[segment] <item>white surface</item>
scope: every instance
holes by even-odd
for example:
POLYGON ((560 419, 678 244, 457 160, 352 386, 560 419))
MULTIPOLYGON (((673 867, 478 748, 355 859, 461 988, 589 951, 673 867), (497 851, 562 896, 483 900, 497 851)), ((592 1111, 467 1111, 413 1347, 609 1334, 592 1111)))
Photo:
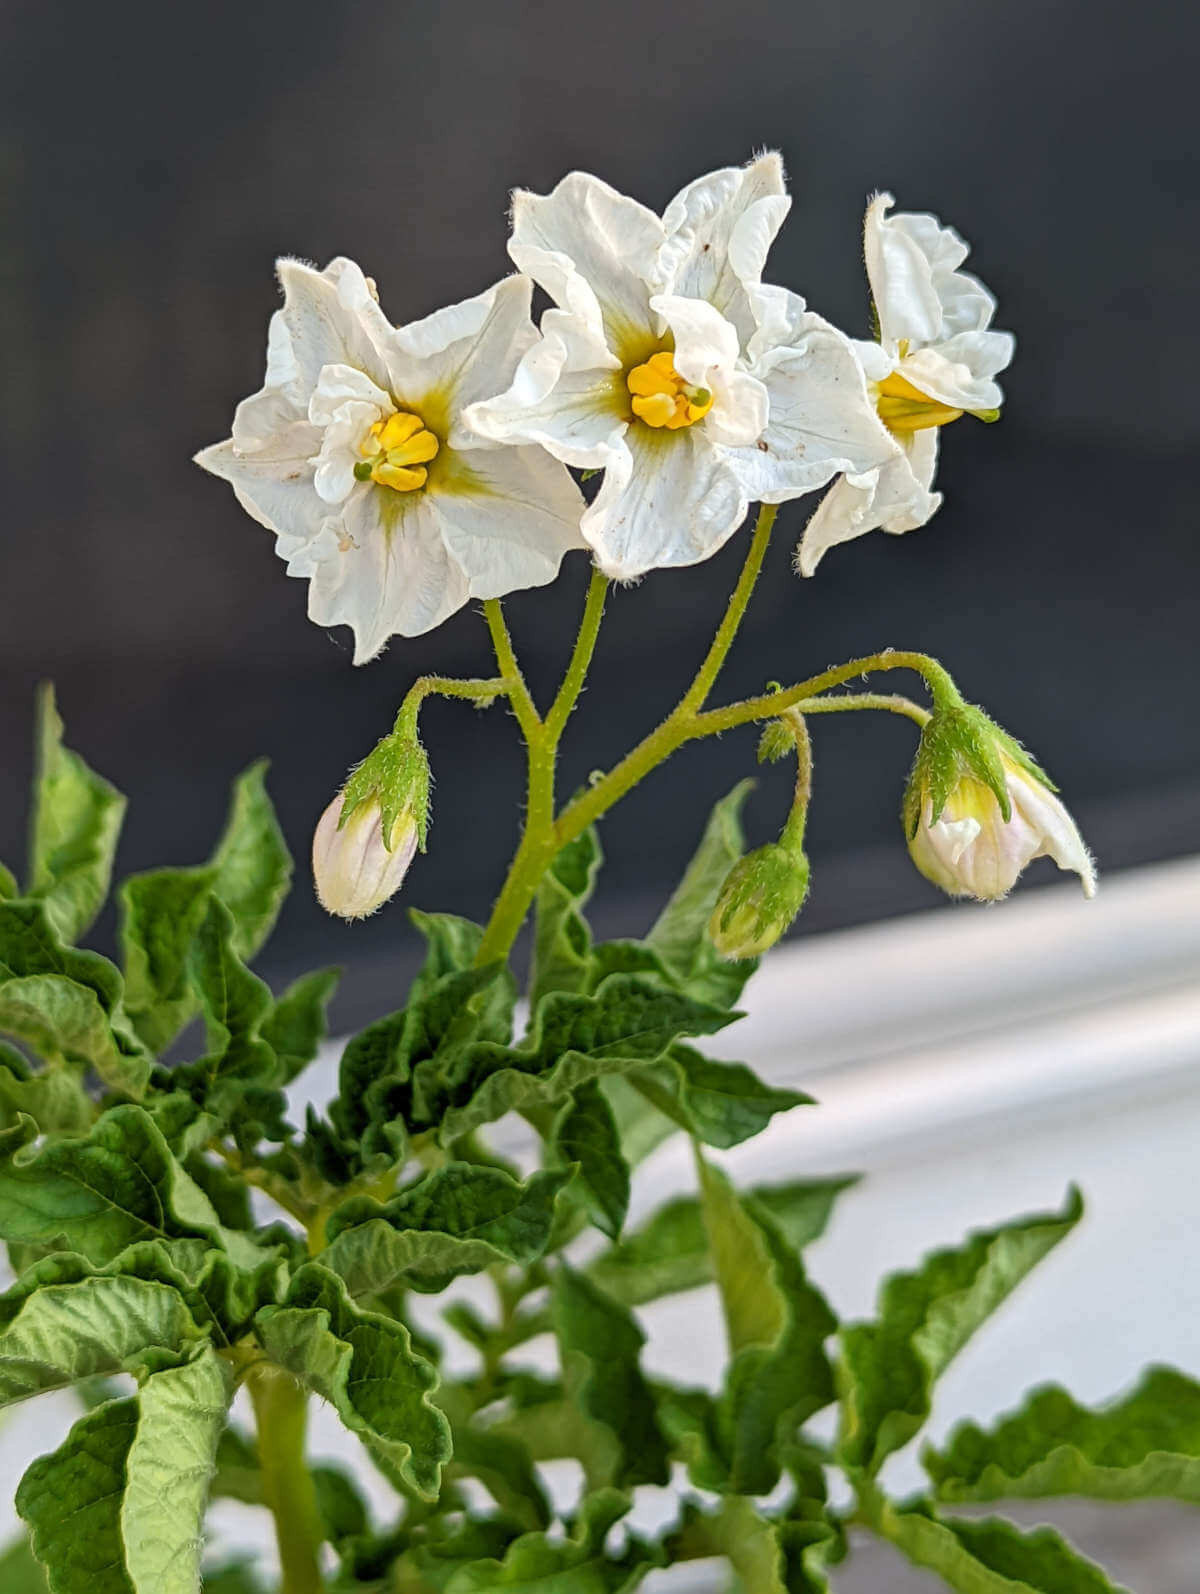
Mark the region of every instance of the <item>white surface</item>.
MULTIPOLYGON (((1014 1404, 1032 1383, 1060 1379, 1085 1401, 1113 1395, 1148 1361, 1169 1361, 1200 1377, 1200 1178, 1200 858, 1108 880, 1092 905, 1070 884, 1035 890, 992 910, 953 906, 886 924, 801 941, 774 955, 747 990, 747 1019, 717 1039, 718 1053, 743 1059, 777 1083, 802 1083, 822 1105, 794 1112, 724 1159, 742 1181, 763 1182, 836 1171, 863 1171, 868 1179, 841 1198, 829 1234, 809 1252, 810 1270, 841 1314, 868 1315, 880 1277, 975 1227, 1058 1205, 1072 1180, 1083 1188, 1089 1211, 1079 1230, 1052 1254, 943 1377, 929 1435, 935 1439, 964 1414, 984 1419, 1014 1404)), ((644 1311, 649 1369, 696 1382, 715 1382, 723 1354, 719 1313, 708 1291, 668 1300, 644 1311)), ((0 1434, 0 1463, 14 1484, 26 1459, 56 1444, 70 1419, 70 1399, 51 1396, 23 1408, 0 1434)), ((685 1149, 669 1142, 636 1176, 635 1218, 693 1182, 685 1149)), ((225 1544, 264 1544, 263 1514, 222 1503, 213 1522, 225 1544)), ((329 1413, 317 1413, 313 1448, 359 1462, 329 1413)), ((304 1095, 324 1100, 333 1090, 336 1048, 306 1078, 304 1095)), ((887 1479, 903 1488, 918 1481, 914 1447, 892 1461, 887 1479)), ((650 1517, 671 1514, 664 1491, 647 1491, 650 1517)))

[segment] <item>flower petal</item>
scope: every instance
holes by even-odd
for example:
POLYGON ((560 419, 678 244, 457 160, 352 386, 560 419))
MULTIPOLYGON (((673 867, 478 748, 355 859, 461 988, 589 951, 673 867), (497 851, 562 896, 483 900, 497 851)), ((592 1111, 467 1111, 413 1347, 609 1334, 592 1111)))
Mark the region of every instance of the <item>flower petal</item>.
POLYGON ((452 555, 469 575, 471 597, 495 598, 512 591, 546 584, 555 578, 565 551, 586 547, 578 527, 585 507, 583 497, 567 470, 538 447, 479 449, 469 455, 469 488, 433 494, 433 503, 442 522, 443 537, 452 555))
POLYGON ((394 408, 389 394, 381 389, 363 372, 342 364, 331 364, 322 368, 308 405, 308 418, 316 426, 327 426, 334 422, 338 412, 349 401, 373 406, 378 413, 391 413, 394 408))
POLYGON ((321 431, 305 420, 297 421, 260 448, 246 455, 236 448, 232 439, 209 447, 195 456, 195 463, 231 484, 242 507, 260 524, 279 535, 303 543, 315 538, 330 512, 313 490, 314 468, 310 461, 321 445, 321 431))
POLYGON ((355 637, 354 664, 364 664, 379 653, 392 635, 417 636, 435 627, 464 604, 471 594, 468 577, 446 547, 441 518, 426 492, 400 493, 372 484, 359 484, 343 509, 344 536, 312 576, 308 615, 317 625, 350 625, 355 637))
POLYGON ((592 334, 618 349, 631 338, 643 338, 655 330, 649 306, 650 283, 664 235, 662 223, 652 212, 588 173, 574 172, 564 177, 550 194, 542 197, 520 189, 515 193, 509 253, 520 270, 528 273, 560 307, 578 315, 592 334))
POLYGON ((942 495, 929 491, 936 466, 937 444, 936 428, 915 433, 910 447, 899 452, 878 470, 844 475, 834 483, 807 525, 797 552, 796 563, 799 573, 811 577, 827 549, 880 528, 895 535, 926 524, 941 505, 942 495))
POLYGON ((765 389, 752 375, 736 369, 740 342, 736 328, 705 300, 660 294, 651 300, 652 307, 663 319, 674 337, 673 365, 686 382, 711 390, 717 402, 703 423, 710 440, 735 445, 752 443, 760 436, 767 420, 767 399, 765 389))
POLYGON ((465 446, 456 430, 459 411, 473 402, 492 397, 510 382, 522 357, 539 336, 530 316, 532 283, 528 277, 513 275, 497 282, 479 296, 448 306, 393 332, 387 349, 395 394, 419 411, 430 395, 435 395, 433 408, 448 417, 451 446, 465 446))
POLYGON ((277 333, 278 346, 274 351, 278 372, 288 371, 288 382, 297 384, 307 398, 317 386, 323 366, 346 365, 365 372, 378 387, 388 388, 388 373, 382 350, 373 339, 386 333, 387 324, 368 289, 361 270, 349 260, 337 259, 321 272, 296 260, 282 259, 276 264, 285 299, 277 324, 287 336, 286 349, 282 333, 277 333))
POLYGON ((551 310, 543 315, 541 337, 524 355, 506 393, 470 406, 462 415, 455 435, 465 447, 471 434, 496 443, 528 443, 541 445, 557 459, 581 469, 605 467, 629 425, 629 397, 617 362, 604 351, 605 365, 595 364, 597 346, 587 326, 567 312, 551 310))
POLYGON ((859 474, 880 467, 898 452, 898 445, 883 426, 868 395, 864 374, 849 340, 819 316, 807 311, 793 332, 793 343, 770 351, 753 369, 768 394, 769 414, 763 436, 750 446, 731 449, 726 452, 750 500, 778 504, 823 486, 840 472, 859 474))
POLYGON ((728 539, 744 519, 749 504, 735 474, 697 426, 665 433, 641 425, 631 428, 606 471, 602 488, 582 519, 581 530, 605 575, 627 581, 658 567, 690 565, 711 557, 728 539))
POLYGON ((347 498, 355 486, 354 467, 363 460, 359 446, 373 424, 377 422, 383 413, 391 413, 391 406, 385 398, 387 412, 372 402, 344 402, 334 413, 324 432, 319 452, 314 461, 315 471, 313 486, 318 496, 328 505, 337 505, 347 498))

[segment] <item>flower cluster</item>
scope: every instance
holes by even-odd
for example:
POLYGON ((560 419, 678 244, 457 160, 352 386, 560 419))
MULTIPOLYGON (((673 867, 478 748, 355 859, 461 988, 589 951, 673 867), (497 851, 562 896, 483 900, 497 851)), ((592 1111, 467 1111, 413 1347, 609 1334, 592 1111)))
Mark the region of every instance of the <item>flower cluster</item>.
POLYGON ((775 505, 834 483, 803 537, 799 568, 810 574, 825 548, 876 527, 898 532, 925 522, 941 501, 931 490, 938 428, 967 412, 991 418, 1001 402, 994 376, 1011 359, 1012 338, 987 330, 994 302, 978 281, 959 270, 967 247, 930 215, 886 215, 892 199, 881 194, 867 210, 866 253, 880 341, 855 344, 787 289, 761 281, 768 253, 789 208, 780 157, 766 153, 748 166, 711 172, 682 190, 659 216, 590 175, 572 172, 549 195, 515 194, 509 252, 519 272, 474 298, 397 329, 381 311, 373 282, 345 258, 319 271, 291 259, 278 266, 285 301, 271 322, 265 385, 237 407, 231 438, 200 453, 198 463, 229 481, 247 512, 273 532, 289 573, 310 580, 310 618, 353 628, 357 664, 377 656, 391 635, 418 636, 467 603, 550 582, 569 548, 587 548, 603 574, 622 580, 711 557, 743 523, 751 501, 775 505), (529 314, 534 283, 554 302, 536 327, 529 314), (589 503, 570 471, 603 474, 589 503))

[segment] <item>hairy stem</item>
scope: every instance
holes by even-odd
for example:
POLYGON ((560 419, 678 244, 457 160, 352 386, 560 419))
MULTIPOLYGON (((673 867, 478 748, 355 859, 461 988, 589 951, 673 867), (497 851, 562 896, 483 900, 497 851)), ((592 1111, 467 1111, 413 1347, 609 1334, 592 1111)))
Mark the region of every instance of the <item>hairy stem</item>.
POLYGON ((725 615, 697 675, 674 712, 681 717, 687 717, 701 708, 713 686, 739 629, 758 579, 771 537, 777 513, 777 506, 763 504, 760 508, 748 553, 737 583, 728 603, 725 615))
POLYGON ((500 673, 509 684, 509 692, 515 716, 527 741, 541 729, 541 720, 518 664, 500 601, 496 598, 484 602, 484 612, 500 673))
POLYGON ((305 1393, 289 1373, 261 1362, 248 1371, 246 1381, 254 1412, 264 1500, 274 1517, 282 1575, 279 1594, 320 1594, 325 1586, 318 1557, 324 1534, 314 1485, 305 1454, 307 1403, 305 1393))
POLYGON ((545 719, 545 734, 557 745, 582 690, 594 652, 602 618, 609 584, 608 580, 598 568, 593 567, 581 623, 567 670, 555 700, 545 719))

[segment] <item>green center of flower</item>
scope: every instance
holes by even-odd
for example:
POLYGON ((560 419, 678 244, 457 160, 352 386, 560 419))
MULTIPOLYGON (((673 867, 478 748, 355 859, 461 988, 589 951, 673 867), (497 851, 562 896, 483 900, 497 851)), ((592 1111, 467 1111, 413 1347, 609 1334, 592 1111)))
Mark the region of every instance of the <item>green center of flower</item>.
POLYGON ((709 390, 686 383, 675 369, 672 351, 665 349, 650 356, 646 362, 630 369, 626 376, 626 385, 632 397, 631 405, 634 415, 651 427, 674 430, 689 426, 702 419, 712 408, 715 399, 709 390))
POLYGON ((420 416, 411 412, 399 411, 373 424, 359 446, 363 459, 353 468, 356 479, 363 481, 370 480, 400 492, 417 490, 425 485, 428 476, 427 465, 439 452, 439 441, 420 416))

